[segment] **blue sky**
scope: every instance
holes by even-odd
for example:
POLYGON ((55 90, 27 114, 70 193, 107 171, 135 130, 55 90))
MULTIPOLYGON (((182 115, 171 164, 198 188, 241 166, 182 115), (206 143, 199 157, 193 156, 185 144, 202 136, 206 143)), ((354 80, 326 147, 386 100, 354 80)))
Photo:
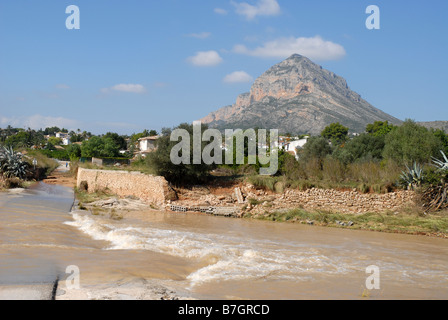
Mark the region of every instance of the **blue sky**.
POLYGON ((96 0, 46 1, 0 0, 0 127, 13 126, 38 128, 52 125, 90 131, 97 134, 109 131, 128 134, 146 129, 159 129, 199 119, 221 107, 234 103, 238 94, 249 91, 253 81, 270 67, 293 53, 308 55, 315 62, 347 79, 349 86, 374 106, 400 119, 410 118, 419 121, 448 120, 448 106, 445 97, 448 87, 448 30, 446 18, 448 1, 439 1, 267 0, 167 0, 163 1, 121 0, 96 0), (365 25, 367 6, 372 4, 380 8, 381 30, 368 30, 365 25), (80 30, 66 29, 66 8, 74 4, 80 9, 80 30))

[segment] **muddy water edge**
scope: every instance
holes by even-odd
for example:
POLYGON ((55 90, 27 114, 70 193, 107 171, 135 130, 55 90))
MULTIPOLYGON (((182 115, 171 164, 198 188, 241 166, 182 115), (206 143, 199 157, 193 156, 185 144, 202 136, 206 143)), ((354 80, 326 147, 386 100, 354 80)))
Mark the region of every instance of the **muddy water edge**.
MULTIPOLYGON (((70 188, 40 183, 33 188, 20 192, 0 193, 0 286, 15 286, 44 283, 67 278, 67 266, 79 267, 81 289, 114 288, 113 292, 118 295, 123 284, 144 280, 150 280, 179 292, 179 297, 205 299, 448 299, 448 242, 444 239, 316 227, 295 224, 212 217, 203 215, 150 211, 122 212, 122 219, 114 219, 106 214, 94 215, 87 211, 71 211, 74 195, 70 188), (380 290, 366 290, 367 266, 377 266, 380 271, 380 290)), ((84 298, 93 297, 86 294, 84 298)))

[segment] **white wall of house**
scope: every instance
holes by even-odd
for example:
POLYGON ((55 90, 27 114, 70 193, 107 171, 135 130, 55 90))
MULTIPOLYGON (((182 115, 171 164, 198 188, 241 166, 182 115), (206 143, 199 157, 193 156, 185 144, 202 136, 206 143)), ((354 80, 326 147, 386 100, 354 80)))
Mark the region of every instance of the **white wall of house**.
POLYGON ((70 137, 65 137, 67 138, 62 138, 62 144, 67 146, 67 145, 71 144, 70 139, 70 137))
POLYGON ((293 141, 285 145, 285 151, 290 151, 294 152, 296 159, 298 160, 299 157, 298 156, 297 149, 300 149, 304 147, 308 140, 308 138, 304 138, 306 139, 302 139, 294 141, 293 141))
POLYGON ((145 152, 150 151, 155 149, 155 141, 153 140, 148 140, 147 139, 139 141, 139 147, 141 152, 145 152))

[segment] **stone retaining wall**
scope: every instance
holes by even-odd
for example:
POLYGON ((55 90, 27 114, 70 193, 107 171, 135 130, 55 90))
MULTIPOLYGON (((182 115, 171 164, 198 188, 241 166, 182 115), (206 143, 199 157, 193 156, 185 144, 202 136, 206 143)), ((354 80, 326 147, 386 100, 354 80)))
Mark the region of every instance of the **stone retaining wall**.
MULTIPOLYGON (((355 190, 349 191, 344 191, 329 189, 327 190, 314 188, 304 191, 288 189, 283 194, 277 194, 255 188, 252 184, 242 185, 239 191, 244 199, 244 204, 239 205, 254 213, 274 212, 279 210, 288 209, 303 208, 309 210, 320 210, 343 213, 388 212, 396 212, 414 204, 416 199, 416 194, 412 191, 399 191, 383 194, 370 193, 364 194, 355 190)), ((176 205, 193 206, 198 204, 212 206, 231 206, 238 205, 238 197, 235 192, 226 194, 216 195, 210 193, 200 195, 198 191, 198 197, 194 199, 182 195, 183 201, 176 201, 176 205)))
POLYGON ((376 212, 393 211, 397 211, 405 207, 414 203, 416 196, 413 191, 399 191, 383 194, 379 194, 371 193, 365 194, 354 191, 325 190, 314 188, 304 191, 288 190, 277 200, 278 204, 284 201, 298 205, 311 209, 317 209, 350 213, 376 212))
POLYGON ((77 178, 77 187, 86 186, 88 192, 93 192, 106 189, 113 193, 123 197, 128 196, 136 197, 144 201, 149 204, 153 203, 160 206, 164 205, 166 201, 175 199, 175 193, 164 177, 148 175, 139 172, 135 172, 108 170, 95 170, 79 168, 77 178))

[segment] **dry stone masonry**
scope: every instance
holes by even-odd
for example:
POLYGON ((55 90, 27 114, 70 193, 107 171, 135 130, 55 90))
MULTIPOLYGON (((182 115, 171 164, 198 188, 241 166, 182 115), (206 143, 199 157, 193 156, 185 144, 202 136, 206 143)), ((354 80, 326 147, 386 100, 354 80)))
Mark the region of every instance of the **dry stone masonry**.
POLYGON ((304 191, 289 189, 280 194, 260 190, 249 184, 242 185, 236 188, 231 188, 219 194, 214 194, 215 191, 205 187, 198 187, 186 191, 176 190, 182 199, 177 200, 177 194, 163 177, 134 172, 109 170, 94 170, 79 168, 78 173, 77 186, 91 192, 102 190, 108 190, 120 197, 136 197, 149 204, 154 204, 161 208, 176 211, 183 211, 174 208, 190 208, 186 211, 199 211, 191 208, 222 208, 212 214, 224 209, 223 213, 234 212, 236 208, 256 214, 257 213, 274 212, 279 210, 301 208, 308 210, 322 210, 341 213, 354 213, 398 211, 413 203, 417 197, 413 191, 399 191, 383 194, 369 193, 365 194, 354 190, 350 191, 328 190, 314 188, 304 191))
POLYGON ((144 174, 139 172, 135 172, 108 170, 95 170, 80 168, 78 169, 77 184, 78 188, 84 187, 89 192, 95 192, 101 190, 107 190, 121 197, 131 196, 136 197, 149 204, 155 204, 162 207, 167 201, 175 199, 175 193, 168 183, 163 177, 144 174))

